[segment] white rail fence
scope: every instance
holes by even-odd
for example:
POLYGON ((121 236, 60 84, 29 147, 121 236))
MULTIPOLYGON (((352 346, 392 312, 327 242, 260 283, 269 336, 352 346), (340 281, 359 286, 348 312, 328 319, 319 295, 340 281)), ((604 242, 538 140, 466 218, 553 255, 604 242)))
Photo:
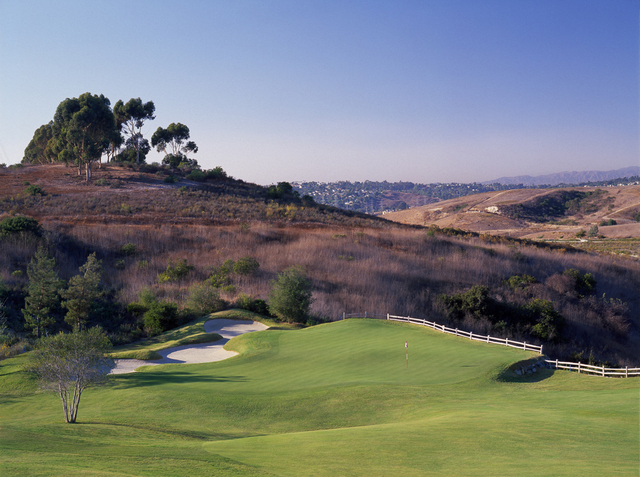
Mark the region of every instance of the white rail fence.
MULTIPOLYGON (((543 345, 537 345, 513 340, 481 335, 471 332, 449 327, 423 319, 408 317, 404 317, 387 314, 368 313, 343 313, 342 319, 353 318, 366 318, 383 319, 427 326, 435 330, 454 335, 467 338, 471 340, 493 344, 497 344, 524 350, 533 351, 543 355, 543 345)), ((592 374, 605 377, 627 377, 640 376, 640 368, 606 368, 603 366, 593 366, 580 363, 567 362, 545 359, 545 362, 550 366, 556 369, 562 369, 592 374)))

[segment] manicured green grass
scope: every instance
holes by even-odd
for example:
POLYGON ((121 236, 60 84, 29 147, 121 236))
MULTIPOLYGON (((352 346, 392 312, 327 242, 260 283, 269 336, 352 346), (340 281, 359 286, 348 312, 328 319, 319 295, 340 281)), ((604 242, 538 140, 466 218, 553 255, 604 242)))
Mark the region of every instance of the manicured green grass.
POLYGON ((108 387, 85 391, 76 426, 63 423, 60 403, 53 394, 35 393, 35 384, 19 370, 24 357, 3 361, 0 367, 0 475, 171 475, 388 476, 392 475, 565 476, 637 475, 640 462, 640 379, 609 379, 545 370, 523 379, 508 370, 512 363, 532 357, 532 353, 465 340, 414 325, 371 320, 348 320, 299 330, 269 330, 236 337, 226 345, 242 354, 219 363, 154 366, 135 373, 111 377, 108 387), (409 341, 409 366, 403 345, 409 341))
POLYGON ((157 336, 115 348, 112 357, 119 359, 137 359, 146 360, 159 359, 163 357, 156 352, 169 348, 184 345, 214 342, 223 338, 218 334, 205 332, 204 324, 208 321, 218 318, 241 320, 256 320, 264 322, 269 325, 274 323, 257 314, 245 310, 234 309, 203 316, 181 327, 168 331, 157 336))

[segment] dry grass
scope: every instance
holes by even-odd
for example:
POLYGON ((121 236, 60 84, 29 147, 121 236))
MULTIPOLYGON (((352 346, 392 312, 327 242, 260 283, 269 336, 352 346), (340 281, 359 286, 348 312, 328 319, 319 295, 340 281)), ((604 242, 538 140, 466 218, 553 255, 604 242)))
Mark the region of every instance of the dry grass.
MULTIPOLYGON (((240 292, 267 300, 271 281, 282 270, 292 265, 303 265, 314 283, 313 315, 336 320, 344 312, 387 312, 444 321, 437 295, 464 292, 474 285, 486 285, 495 298, 518 304, 535 297, 552 300, 567 322, 563 343, 547 349, 559 357, 582 350, 587 356, 592 348, 599 359, 635 365, 640 344, 640 265, 632 260, 573 251, 569 248, 545 248, 502 238, 469 234, 462 238, 420 229, 397 226, 382 221, 320 207, 307 209, 298 204, 271 202, 249 195, 250 186, 239 183, 233 195, 203 189, 184 192, 179 189, 130 191, 112 190, 88 197, 62 195, 40 199, 4 198, 2 204, 15 204, 44 218, 45 238, 58 264, 60 277, 67 279, 76 274, 90 252, 96 252, 105 269, 103 281, 111 299, 123 306, 137 300, 141 290, 151 287, 159 298, 185 304, 190 286, 205 279, 226 260, 250 256, 258 260, 261 268, 251 277, 232 275, 232 287, 222 290, 221 296, 232 303, 240 292), (560 275, 566 267, 592 273, 597 281, 597 296, 582 300, 569 293, 560 275), (170 261, 185 260, 196 268, 182 281, 159 284, 157 278, 170 261), (540 283, 524 294, 515 293, 502 285, 503 280, 513 275, 533 275, 540 283), (130 256, 120 252, 124 244, 135 244, 136 253, 130 256), (212 217, 231 214, 234 220, 216 221, 212 217), (120 208, 125 202, 133 212, 120 208)), ((39 242, 26 236, 1 241, 3 252, 0 256, 0 277, 14 291, 12 304, 18 316, 26 280, 26 267, 39 242)), ((491 330, 489 321, 467 319, 460 327, 484 334, 491 330)))

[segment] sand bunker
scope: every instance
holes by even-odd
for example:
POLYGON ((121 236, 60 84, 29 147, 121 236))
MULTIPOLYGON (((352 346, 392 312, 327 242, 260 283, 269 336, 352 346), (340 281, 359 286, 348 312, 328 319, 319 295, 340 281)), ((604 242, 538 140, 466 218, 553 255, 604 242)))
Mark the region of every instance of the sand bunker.
POLYGON ((186 364, 204 363, 220 361, 236 355, 236 352, 224 350, 223 346, 232 338, 245 333, 264 330, 269 327, 259 322, 222 319, 215 319, 206 322, 204 326, 207 333, 218 333, 224 339, 211 343, 179 346, 158 351, 162 358, 157 360, 115 359, 116 366, 109 374, 122 374, 134 372, 138 367, 145 366, 175 363, 186 364))

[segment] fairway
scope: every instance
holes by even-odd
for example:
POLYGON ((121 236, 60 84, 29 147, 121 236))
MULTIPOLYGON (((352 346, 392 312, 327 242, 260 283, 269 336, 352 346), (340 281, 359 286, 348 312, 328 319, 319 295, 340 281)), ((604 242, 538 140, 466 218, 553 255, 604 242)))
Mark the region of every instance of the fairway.
POLYGON ((296 330, 268 330, 235 337, 225 346, 241 355, 215 363, 145 367, 133 374, 112 376, 106 388, 88 390, 83 397, 76 425, 64 425, 58 397, 38 392, 33 382, 20 371, 24 356, 1 362, 0 368, 0 475, 150 475, 389 476, 455 475, 518 476, 638 476, 640 466, 640 379, 608 379, 548 370, 521 379, 507 369, 513 363, 534 357, 534 353, 467 340, 419 326, 385 321, 355 319, 296 330))

